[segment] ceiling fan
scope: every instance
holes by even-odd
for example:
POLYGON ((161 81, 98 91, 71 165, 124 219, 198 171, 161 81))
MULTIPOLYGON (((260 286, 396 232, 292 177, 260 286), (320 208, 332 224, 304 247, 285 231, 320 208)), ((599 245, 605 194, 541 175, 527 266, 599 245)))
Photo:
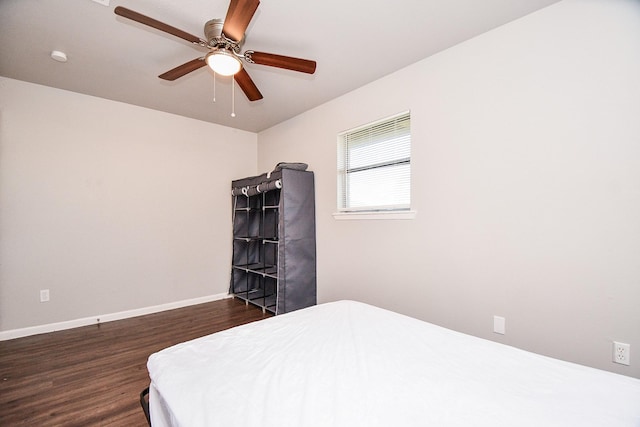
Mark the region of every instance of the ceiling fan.
POLYGON ((315 61, 249 50, 241 53, 241 48, 244 42, 245 32, 260 2, 259 0, 231 0, 224 20, 218 19, 209 20, 204 27, 205 40, 174 27, 121 6, 117 6, 114 11, 118 15, 170 34, 210 50, 204 57, 194 59, 160 75, 159 78, 172 81, 204 66, 208 65, 217 74, 232 76, 250 101, 261 100, 263 96, 243 66, 242 60, 248 63, 270 66, 311 74, 315 73, 316 65, 315 61))

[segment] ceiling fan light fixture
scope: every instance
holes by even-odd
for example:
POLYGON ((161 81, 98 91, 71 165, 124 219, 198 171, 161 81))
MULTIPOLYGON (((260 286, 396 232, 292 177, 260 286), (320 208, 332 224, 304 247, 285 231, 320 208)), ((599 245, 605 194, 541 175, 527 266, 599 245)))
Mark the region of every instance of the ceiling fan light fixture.
POLYGON ((225 76, 229 76, 234 75, 241 70, 242 66, 241 62, 238 57, 231 52, 221 49, 208 53, 205 58, 205 59, 209 67, 216 73, 225 76))

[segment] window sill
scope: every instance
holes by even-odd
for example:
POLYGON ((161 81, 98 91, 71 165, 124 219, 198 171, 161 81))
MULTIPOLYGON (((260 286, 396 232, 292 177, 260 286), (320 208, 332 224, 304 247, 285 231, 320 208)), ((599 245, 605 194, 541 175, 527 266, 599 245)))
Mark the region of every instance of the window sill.
POLYGON ((383 212, 385 211, 355 212, 337 212, 332 214, 335 220, 406 220, 415 219, 418 211, 412 210, 406 211, 391 211, 383 212))

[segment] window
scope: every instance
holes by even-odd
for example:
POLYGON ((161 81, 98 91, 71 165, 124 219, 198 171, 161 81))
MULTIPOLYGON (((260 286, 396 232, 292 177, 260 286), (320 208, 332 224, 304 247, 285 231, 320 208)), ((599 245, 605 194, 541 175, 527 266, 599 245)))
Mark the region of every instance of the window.
POLYGON ((410 206, 410 154, 411 150, 410 111, 339 134, 338 139, 338 209, 342 212, 360 212, 409 210, 410 206))

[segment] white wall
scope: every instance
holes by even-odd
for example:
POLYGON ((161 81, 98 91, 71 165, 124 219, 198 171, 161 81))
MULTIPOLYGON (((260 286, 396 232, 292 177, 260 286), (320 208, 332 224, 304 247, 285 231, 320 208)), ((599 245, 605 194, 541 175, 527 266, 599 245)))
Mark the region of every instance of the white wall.
POLYGON ((230 180, 256 173, 256 134, 106 100, 8 79, 0 78, 0 332, 130 310, 227 293, 231 245, 230 180), (50 289, 49 303, 39 303, 39 289, 50 289))
POLYGON ((356 299, 386 307, 451 328, 570 361, 640 377, 640 2, 633 0, 566 0, 443 52, 263 132, 258 135, 258 170, 268 170, 279 161, 305 161, 316 174, 319 300, 356 299), (414 220, 386 221, 337 221, 332 217, 336 204, 336 136, 339 132, 410 108, 412 115, 412 205, 419 212, 414 220), (613 339, 632 344, 632 367, 625 367, 611 363, 613 339), (506 336, 492 334, 493 314, 506 317, 506 336))

